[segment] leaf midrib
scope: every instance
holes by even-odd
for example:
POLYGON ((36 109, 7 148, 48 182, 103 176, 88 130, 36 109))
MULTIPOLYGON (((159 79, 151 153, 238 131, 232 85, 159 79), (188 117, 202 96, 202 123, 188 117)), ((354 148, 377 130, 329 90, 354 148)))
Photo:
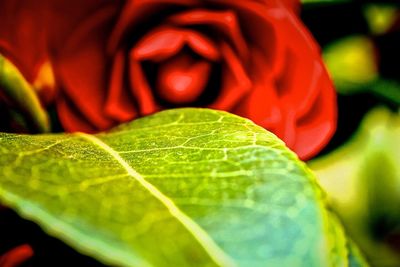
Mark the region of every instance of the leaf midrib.
POLYGON ((107 153, 121 165, 126 170, 127 174, 136 180, 140 184, 152 195, 165 206, 172 216, 177 219, 199 243, 215 263, 220 266, 237 266, 234 262, 215 242, 207 233, 205 230, 175 205, 173 201, 156 188, 154 185, 149 182, 131 166, 128 163, 120 154, 107 144, 100 139, 93 135, 78 132, 76 135, 99 147, 107 153))

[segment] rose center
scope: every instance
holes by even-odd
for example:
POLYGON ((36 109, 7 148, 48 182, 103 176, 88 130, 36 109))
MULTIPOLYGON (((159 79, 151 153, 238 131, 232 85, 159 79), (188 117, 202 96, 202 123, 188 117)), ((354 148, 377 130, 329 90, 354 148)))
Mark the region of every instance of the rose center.
POLYGON ((190 55, 181 53, 161 63, 158 70, 157 89, 159 96, 170 103, 177 104, 184 104, 194 102, 203 92, 208 82, 211 69, 211 63, 203 59, 195 59, 190 55))

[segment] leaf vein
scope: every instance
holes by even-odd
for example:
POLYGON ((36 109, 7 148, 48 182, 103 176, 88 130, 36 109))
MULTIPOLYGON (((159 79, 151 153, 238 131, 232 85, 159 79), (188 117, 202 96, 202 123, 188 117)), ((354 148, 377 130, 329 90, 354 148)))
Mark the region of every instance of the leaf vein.
POLYGON ((129 165, 126 160, 121 157, 120 154, 111 147, 95 136, 83 133, 76 133, 76 135, 96 145, 112 156, 127 172, 127 173, 137 181, 167 208, 171 215, 177 219, 192 235, 199 243, 216 263, 221 266, 235 266, 233 261, 214 241, 200 226, 177 207, 173 201, 156 188, 153 184, 149 183, 146 179, 129 165))

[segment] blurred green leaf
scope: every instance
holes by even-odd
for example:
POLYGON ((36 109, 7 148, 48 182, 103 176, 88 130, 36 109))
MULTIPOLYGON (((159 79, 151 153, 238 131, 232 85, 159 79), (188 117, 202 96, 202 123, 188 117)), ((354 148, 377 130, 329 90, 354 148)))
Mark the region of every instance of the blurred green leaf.
POLYGON ((386 100, 390 103, 392 103, 400 107, 400 84, 398 81, 392 80, 378 79, 367 85, 367 91, 368 91, 386 100))
POLYGON ((0 95, 4 95, 14 108, 10 115, 15 115, 18 120, 22 120, 20 124, 25 125, 33 131, 40 132, 50 132, 50 124, 48 114, 42 106, 32 86, 25 79, 15 65, 0 54, 0 95))
POLYGON ((364 5, 364 13, 370 28, 372 34, 382 34, 388 31, 388 30, 393 24, 396 20, 398 14, 398 8, 394 5, 386 3, 372 3, 364 5))
POLYGON ((106 133, 91 135, 81 133, 69 134, 31 135, 0 134, 0 198, 3 203, 15 209, 24 216, 35 221, 51 234, 63 240, 80 251, 107 263, 128 266, 311 266, 349 266, 347 242, 342 227, 324 205, 323 195, 310 170, 273 134, 247 120, 224 112, 202 109, 178 109, 166 111, 122 125, 106 133))
POLYGON ((400 106, 400 83, 394 80, 390 80, 384 79, 379 76, 376 60, 375 49, 373 44, 369 37, 355 35, 346 37, 331 44, 324 49, 324 59, 329 71, 332 76, 338 93, 346 95, 364 92, 368 92, 377 96, 385 100, 386 102, 400 106))
POLYGON ((332 76, 336 86, 337 91, 342 94, 350 94, 365 90, 368 88, 368 84, 374 82, 378 77, 378 72, 375 57, 374 45, 368 36, 353 35, 336 41, 325 48, 323 53, 325 62, 332 76))
POLYGON ((372 266, 400 266, 400 255, 395 253, 384 240, 400 225, 400 167, 399 163, 400 155, 400 115, 381 107, 370 112, 363 121, 359 130, 351 141, 332 153, 309 163, 310 167, 314 170, 322 186, 328 194, 329 200, 335 211, 339 214, 351 236, 364 251, 370 260, 372 266))

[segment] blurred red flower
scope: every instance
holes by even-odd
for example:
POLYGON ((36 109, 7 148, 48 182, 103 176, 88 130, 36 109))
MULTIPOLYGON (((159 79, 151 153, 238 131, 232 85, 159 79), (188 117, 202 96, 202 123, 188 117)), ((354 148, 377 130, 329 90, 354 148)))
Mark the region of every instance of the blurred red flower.
POLYGON ((303 159, 313 156, 327 143, 333 133, 336 123, 336 106, 334 90, 321 60, 319 48, 297 16, 299 1, 295 0, 155 0, 109 1, 90 0, 76 4, 67 0, 45 1, 25 1, 5 0, 0 3, 2 22, 0 26, 0 52, 14 60, 31 82, 38 79, 40 67, 47 60, 51 61, 59 90, 56 99, 59 118, 65 130, 92 132, 107 129, 120 123, 163 109, 184 106, 199 106, 225 110, 250 119, 276 134, 303 159))

